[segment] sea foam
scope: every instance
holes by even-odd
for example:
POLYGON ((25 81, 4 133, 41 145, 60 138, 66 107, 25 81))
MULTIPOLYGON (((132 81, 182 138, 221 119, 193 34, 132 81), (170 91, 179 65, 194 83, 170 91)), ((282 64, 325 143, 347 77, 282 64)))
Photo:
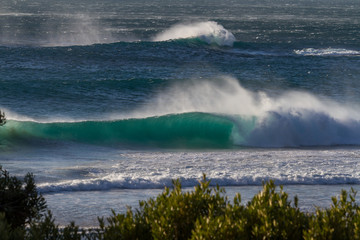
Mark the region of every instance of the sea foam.
MULTIPOLYGON (((76 166, 76 174, 80 169, 84 174, 79 179, 77 174, 71 179, 65 179, 54 182, 47 181, 38 184, 39 189, 42 193, 76 191, 104 191, 114 189, 152 189, 157 188, 161 189, 165 186, 172 186, 172 179, 179 178, 183 187, 194 187, 205 172, 212 185, 230 186, 261 185, 263 181, 273 179, 278 184, 288 185, 293 184, 359 184, 359 172, 356 167, 358 159, 353 157, 359 155, 359 149, 284 149, 280 150, 266 149, 259 150, 253 149, 237 151, 222 151, 184 152, 180 151, 166 152, 147 151, 119 153, 110 161, 92 162, 90 170, 88 165, 76 166)), ((55 173, 72 176, 74 169, 58 168, 55 173)))

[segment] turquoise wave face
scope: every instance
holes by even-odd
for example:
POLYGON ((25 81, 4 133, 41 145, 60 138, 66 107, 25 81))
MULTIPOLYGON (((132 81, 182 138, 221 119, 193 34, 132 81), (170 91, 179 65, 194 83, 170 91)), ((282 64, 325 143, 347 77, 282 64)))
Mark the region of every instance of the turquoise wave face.
POLYGON ((233 122, 225 117, 203 113, 186 113, 138 119, 130 119, 111 121, 94 121, 72 122, 41 123, 35 122, 9 121, 0 131, 0 138, 4 142, 14 142, 47 139, 53 140, 72 141, 95 144, 119 144, 155 147, 176 148, 227 148, 233 146, 232 137, 232 133, 234 126, 233 122))
POLYGON ((352 145, 360 145, 360 121, 356 119, 337 119, 329 114, 308 110, 285 112, 267 112, 263 117, 235 115, 226 115, 196 112, 165 115, 154 117, 108 121, 57 122, 45 123, 9 120, 7 124, 0 128, 0 147, 22 144, 37 144, 43 140, 62 141, 69 141, 89 144, 104 145, 113 145, 128 148, 139 147, 144 148, 197 149, 206 148, 210 149, 233 148, 237 146, 266 148, 271 147, 290 147, 352 145))

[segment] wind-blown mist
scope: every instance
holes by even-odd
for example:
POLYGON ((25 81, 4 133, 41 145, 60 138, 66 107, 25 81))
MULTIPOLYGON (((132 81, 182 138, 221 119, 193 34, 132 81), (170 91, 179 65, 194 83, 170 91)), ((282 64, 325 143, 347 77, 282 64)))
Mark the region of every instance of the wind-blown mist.
POLYGON ((296 91, 285 92, 274 97, 264 92, 253 92, 242 87, 236 79, 229 77, 224 77, 219 79, 199 81, 190 81, 172 86, 144 108, 129 116, 138 117, 159 116, 169 114, 177 114, 191 112, 202 112, 215 114, 231 120, 234 125, 232 136, 233 144, 239 145, 265 147, 308 146, 351 145, 360 145, 360 112, 357 106, 347 106, 333 101, 324 97, 319 98, 309 93, 296 91))
POLYGON ((111 32, 106 29, 106 27, 99 25, 102 23, 96 15, 89 15, 85 13, 60 13, 34 13, 28 14, 10 13, 0 14, 0 22, 2 25, 0 28, 0 44, 5 45, 19 45, 54 46, 90 45, 100 43, 110 43, 116 41, 111 32))
POLYGON ((311 111, 326 114, 336 119, 343 120, 360 120, 359 108, 356 106, 346 106, 346 104, 340 104, 325 97, 318 97, 312 94, 302 91, 283 91, 273 96, 265 91, 252 91, 243 87, 236 78, 228 77, 219 77, 214 79, 204 80, 190 80, 174 84, 169 87, 157 96, 145 107, 135 112, 134 116, 138 115, 142 117, 147 116, 189 112, 202 112, 226 114, 235 114, 262 117, 269 112, 284 112, 311 111))

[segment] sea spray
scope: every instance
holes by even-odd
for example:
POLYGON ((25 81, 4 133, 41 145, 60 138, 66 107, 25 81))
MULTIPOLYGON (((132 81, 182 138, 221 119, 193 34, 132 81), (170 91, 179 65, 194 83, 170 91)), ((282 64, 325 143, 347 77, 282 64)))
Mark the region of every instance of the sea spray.
POLYGON ((57 31, 52 30, 47 33, 46 39, 42 45, 50 47, 59 46, 80 46, 96 44, 100 44, 111 43, 116 42, 116 39, 108 32, 104 26, 99 26, 99 23, 96 22, 96 16, 92 16, 85 14, 66 14, 59 16, 53 16, 53 18, 57 17, 61 17, 60 20, 68 24, 67 26, 64 24, 59 28, 63 31, 59 32, 58 28, 57 31))
POLYGON ((360 120, 359 109, 357 105, 349 106, 333 101, 324 97, 318 97, 306 92, 294 91, 285 91, 281 94, 274 96, 263 91, 251 91, 242 87, 238 80, 230 77, 223 77, 219 79, 186 81, 179 84, 175 84, 160 94, 146 106, 134 112, 133 116, 142 117, 146 116, 193 112, 202 112, 219 114, 224 118, 230 119, 234 126, 231 139, 234 145, 259 147, 289 147, 312 146, 355 145, 360 145, 360 120))
MULTIPOLYGON (((282 91, 275 95, 265 91, 253 91, 243 87, 237 79, 227 76, 220 76, 216 78, 203 80, 199 79, 180 82, 171 85, 156 96, 143 107, 136 110, 128 115, 132 117, 144 117, 191 112, 197 112, 214 113, 230 115, 251 116, 262 118, 266 117, 269 112, 287 113, 303 111, 314 112, 320 113, 342 121, 353 120, 357 121, 360 120, 360 108, 356 105, 341 104, 322 96, 316 96, 310 93, 302 91, 282 91)), ((115 113, 113 117, 117 117, 115 113)))

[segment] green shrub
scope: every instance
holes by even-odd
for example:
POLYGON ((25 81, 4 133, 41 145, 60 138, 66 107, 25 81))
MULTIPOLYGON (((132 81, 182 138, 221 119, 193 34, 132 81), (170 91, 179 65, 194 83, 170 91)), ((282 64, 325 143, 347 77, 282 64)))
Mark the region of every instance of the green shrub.
POLYGON ((41 217, 46 208, 46 202, 42 195, 38 193, 34 180, 34 176, 29 173, 25 176, 24 180, 22 181, 15 177, 11 177, 7 171, 2 169, 2 166, 0 166, 0 212, 4 213, 7 223, 10 224, 13 229, 20 227, 24 227, 26 223, 27 224, 31 223, 33 220, 41 217))
POLYGON ((297 197, 294 198, 294 206, 291 206, 291 202, 288 199, 288 194, 284 192, 282 186, 280 187, 280 191, 276 192, 275 182, 271 181, 264 185, 263 190, 252 199, 248 204, 246 210, 246 216, 248 220, 246 228, 251 232, 251 236, 257 239, 302 239, 302 233, 307 225, 307 216, 299 210, 297 197))
POLYGON ((219 215, 211 214, 211 213, 207 216, 197 220, 194 230, 193 230, 191 239, 195 240, 228 239, 249 239, 250 235, 246 231, 244 227, 246 224, 246 218, 244 217, 245 211, 245 207, 241 205, 241 197, 238 193, 234 198, 234 205, 227 203, 225 208, 223 214, 219 215))
POLYGON ((139 208, 134 212, 130 209, 124 214, 116 215, 113 211, 113 216, 108 219, 109 225, 105 227, 102 221, 102 228, 104 239, 219 239, 360 239, 360 210, 355 201, 355 190, 348 197, 344 190, 339 199, 333 198, 332 208, 323 210, 319 209, 314 213, 304 213, 299 210, 297 197, 295 197, 293 203, 288 200, 288 194, 284 192, 282 186, 278 191, 273 181, 264 184, 263 190, 245 205, 241 205, 241 196, 237 193, 232 204, 228 201, 223 188, 209 188, 210 182, 204 178, 196 187, 194 191, 182 193, 180 181, 174 181, 174 189, 165 188, 164 192, 155 198, 140 202, 139 208))
POLYGON ((20 227, 16 228, 12 228, 10 224, 7 221, 5 215, 5 213, 0 213, 0 239, 3 240, 18 240, 24 239, 25 233, 24 229, 20 227))
POLYGON ((49 212, 39 221, 35 221, 31 223, 26 233, 26 240, 80 240, 84 238, 91 239, 99 239, 99 237, 91 238, 91 232, 86 233, 84 230, 80 231, 79 226, 75 225, 76 224, 72 222, 64 228, 59 228, 59 226, 55 224, 55 220, 52 215, 51 211, 47 211, 49 212))
POLYGON ((155 199, 151 199, 143 204, 147 221, 151 225, 152 236, 156 239, 189 239, 194 228, 197 219, 211 215, 218 216, 223 214, 228 199, 223 194, 225 189, 215 188, 209 188, 210 181, 207 181, 204 174, 203 180, 196 186, 194 191, 188 192, 182 192, 179 180, 173 182, 174 187, 171 192, 168 188, 155 199))
POLYGON ((219 188, 209 188, 210 181, 207 181, 204 174, 203 180, 196 186, 194 191, 188 192, 182 192, 182 188, 179 180, 173 181, 173 189, 165 188, 164 192, 155 198, 151 198, 147 201, 140 201, 140 210, 137 210, 135 214, 129 209, 127 213, 115 215, 108 219, 109 226, 105 228, 104 239, 189 239, 195 226, 196 220, 211 213, 215 216, 223 214, 227 202, 227 198, 223 196, 224 190, 219 188))
POLYGON ((31 223, 29 228, 27 232, 27 239, 30 240, 55 240, 60 239, 60 233, 58 225, 55 224, 55 220, 52 215, 52 214, 49 210, 48 212, 44 217, 44 218, 39 221, 35 221, 31 223))
MULTIPOLYGON (((104 239, 108 240, 125 239, 152 239, 151 236, 150 225, 147 223, 142 210, 136 210, 135 215, 129 207, 126 214, 117 214, 117 216, 113 210, 113 215, 107 219, 109 224, 108 226, 104 227, 104 223, 102 219, 100 219, 100 227, 103 231, 103 235, 104 239)), ((99 238, 102 236, 100 234, 99 238)))
POLYGON ((280 192, 276 192, 275 182, 271 181, 263 185, 263 190, 258 194, 254 196, 252 200, 248 203, 246 207, 241 205, 241 198, 239 194, 234 198, 234 205, 228 204, 223 215, 216 217, 207 217, 198 222, 193 235, 193 239, 302 239, 302 231, 306 228, 308 217, 300 211, 297 205, 297 198, 294 199, 294 207, 288 199, 288 196, 280 186, 280 192))
POLYGON ((352 188, 349 194, 344 190, 340 194, 339 198, 333 197, 332 202, 331 208, 327 209, 322 209, 318 208, 315 213, 311 217, 309 223, 309 227, 305 233, 305 239, 345 239, 360 239, 360 207, 355 201, 356 192, 352 188))

